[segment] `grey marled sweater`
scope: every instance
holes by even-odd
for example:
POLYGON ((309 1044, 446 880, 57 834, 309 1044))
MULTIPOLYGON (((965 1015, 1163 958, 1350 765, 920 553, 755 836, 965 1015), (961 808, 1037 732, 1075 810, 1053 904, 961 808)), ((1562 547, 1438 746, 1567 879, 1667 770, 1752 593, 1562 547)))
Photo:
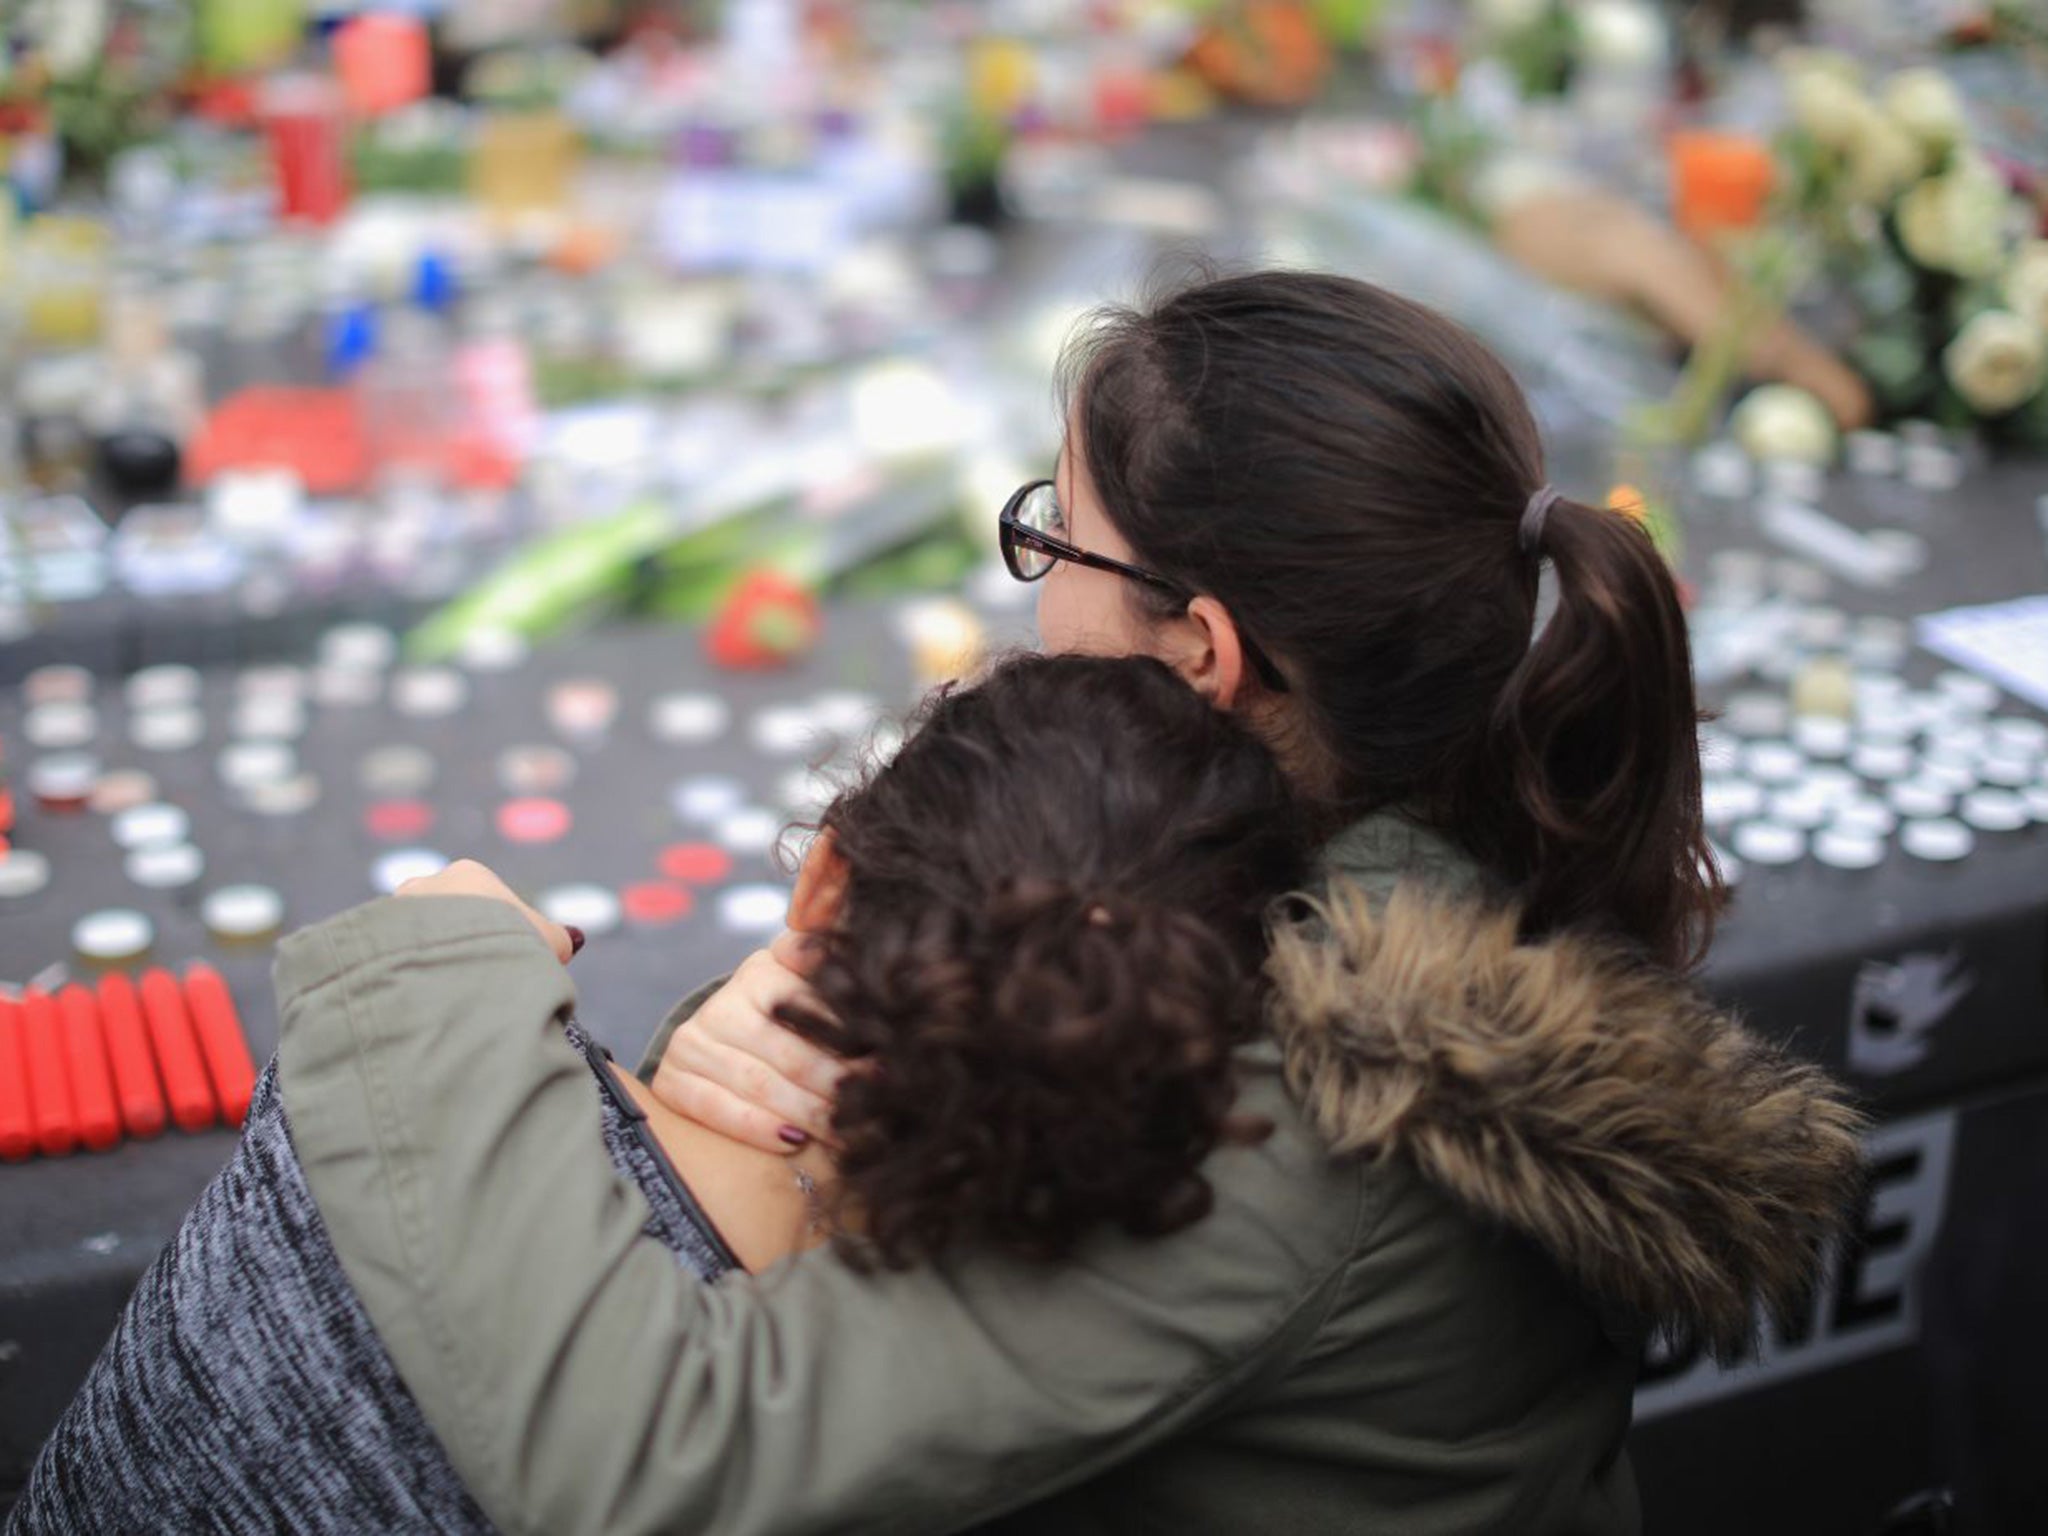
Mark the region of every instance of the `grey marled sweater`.
MULTIPOLYGON (((273 1062, 257 1084, 240 1145, 141 1281, 84 1385, 44 1446, 4 1534, 111 1533, 483 1532, 491 1529, 396 1371, 348 1281, 300 1170, 273 1062)), ((572 1023, 568 1031, 599 1079, 593 1121, 621 1172, 641 1188, 653 1212, 646 1232, 671 1249, 682 1267, 707 1281, 739 1266, 646 1132, 641 1112, 610 1079, 601 1052, 572 1023)))

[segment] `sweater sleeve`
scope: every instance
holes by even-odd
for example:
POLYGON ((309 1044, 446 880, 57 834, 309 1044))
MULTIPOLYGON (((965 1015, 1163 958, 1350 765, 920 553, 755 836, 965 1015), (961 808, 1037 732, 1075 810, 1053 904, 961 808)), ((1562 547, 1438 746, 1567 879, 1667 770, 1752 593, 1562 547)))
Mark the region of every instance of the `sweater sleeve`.
POLYGON ((1332 1210, 1327 1183, 1301 1176, 1313 1142, 1289 1127, 1260 1147, 1224 1151, 1210 1167, 1219 1198, 1212 1217, 1161 1243, 1101 1240, 1058 1271, 979 1259, 862 1277, 823 1250, 712 1286, 693 1280, 641 1232, 645 1202, 616 1172, 593 1130, 587 1071, 555 1023, 574 1003, 566 972, 514 911, 474 898, 376 902, 289 938, 280 953, 281 1081, 308 1181, 349 1276, 398 1367, 481 1506, 507 1532, 936 1532, 962 1529, 1081 1481, 1187 1427, 1303 1345, 1335 1297, 1363 1209, 1332 1210))

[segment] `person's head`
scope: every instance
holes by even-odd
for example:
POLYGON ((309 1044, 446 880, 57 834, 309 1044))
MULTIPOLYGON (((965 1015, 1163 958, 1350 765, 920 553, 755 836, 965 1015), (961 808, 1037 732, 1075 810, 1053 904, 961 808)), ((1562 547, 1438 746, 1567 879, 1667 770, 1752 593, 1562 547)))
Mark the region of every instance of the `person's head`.
POLYGON ((1058 1257, 1098 1223, 1146 1236, 1170 1231, 1203 1215, 1211 1197, 1198 1165, 1217 1142, 1250 1134, 1232 1115, 1232 1048, 1258 1025, 1268 909, 1306 878, 1307 843, 1270 752, 1161 664, 1148 659, 1024 656, 1002 663, 977 685, 935 695, 895 759, 828 807, 801 878, 792 921, 828 931, 813 989, 833 1022, 796 1013, 784 1020, 864 1068, 842 1081, 835 1116, 840 1187, 863 1251, 900 1267, 963 1241, 980 1241, 1031 1257, 1058 1257))
POLYGON ((1494 354, 1446 317, 1365 283, 1326 274, 1265 272, 1200 282, 1138 310, 1109 310, 1076 340, 1062 373, 1068 429, 1054 484, 1068 542, 1159 577, 1151 582, 1061 561, 1043 579, 1038 624, 1047 649, 1141 653, 1161 658, 1219 706, 1240 713, 1277 751, 1326 829, 1379 807, 1398 807, 1446 832, 1516 889, 1533 933, 1572 923, 1606 928, 1674 966, 1698 959, 1721 898, 1700 821, 1697 719, 1685 625, 1673 577, 1640 525, 1575 499, 1552 504, 1533 547, 1523 536, 1524 510, 1546 479, 1540 437, 1519 387, 1494 354), (1557 608, 1532 648, 1541 560, 1556 570, 1557 608))

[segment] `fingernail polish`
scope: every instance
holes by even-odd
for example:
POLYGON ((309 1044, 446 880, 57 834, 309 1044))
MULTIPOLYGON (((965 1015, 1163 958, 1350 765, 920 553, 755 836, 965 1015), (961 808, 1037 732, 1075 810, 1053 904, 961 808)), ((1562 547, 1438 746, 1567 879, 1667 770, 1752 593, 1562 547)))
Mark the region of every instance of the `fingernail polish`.
POLYGON ((581 952, 587 942, 585 933, 579 927, 565 925, 565 930, 571 942, 571 953, 572 957, 581 952))
POLYGON ((782 1125, 778 1131, 779 1138, 788 1145, 794 1148, 800 1148, 808 1144, 810 1137, 804 1130, 792 1125, 782 1125))

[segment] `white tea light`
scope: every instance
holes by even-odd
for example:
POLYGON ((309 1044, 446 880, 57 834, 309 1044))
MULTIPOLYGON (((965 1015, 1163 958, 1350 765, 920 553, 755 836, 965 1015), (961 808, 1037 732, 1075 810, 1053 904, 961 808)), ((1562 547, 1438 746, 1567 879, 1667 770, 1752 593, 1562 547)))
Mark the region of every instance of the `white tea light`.
POLYGON ((132 714, 129 719, 129 736, 134 745, 145 751, 171 753, 189 750, 199 745, 205 735, 205 718, 198 709, 187 705, 154 709, 132 714))
POLYGON ((217 760, 217 770, 222 781, 231 788, 244 791, 257 784, 281 781, 291 776, 297 769, 296 753, 287 744, 270 741, 243 741, 231 743, 221 751, 217 760))
POLYGON ((468 681, 462 673, 452 668, 416 668, 395 672, 389 680, 389 698, 394 710, 408 718, 421 719, 441 718, 458 712, 468 701, 470 689, 468 681))
POLYGON ((1969 828, 1951 818, 1909 821, 1901 831, 1900 844, 1909 855, 1928 862, 1949 863, 1963 859, 1973 850, 1975 839, 1969 828))
POLYGON ((1846 870, 1862 870, 1874 867, 1883 860, 1885 847, 1883 839, 1837 828, 1829 828, 1819 833, 1814 840, 1813 849, 1816 859, 1829 867, 1846 870))
POLYGON ((392 665, 398 653, 398 639, 392 631, 382 626, 366 623, 337 625, 322 636, 319 646, 319 657, 323 666, 341 670, 380 671, 392 665))
POLYGON ((812 710, 795 707, 783 707, 764 710, 755 716, 750 725, 750 735, 760 751, 775 755, 795 755, 813 750, 822 744, 823 728, 812 710))
POLYGON ((204 856, 197 847, 189 843, 143 846, 128 854, 124 862, 125 873, 132 883, 145 888, 165 890, 180 889, 197 881, 204 872, 204 856))
POLYGON ((115 843, 126 851, 183 842, 189 834, 191 824, 189 815, 179 806, 161 802, 134 807, 113 817, 110 828, 115 843))
POLYGON ((437 765, 432 755, 424 749, 410 744, 399 743, 374 748, 364 754, 357 767, 357 781, 365 792, 377 797, 404 797, 418 794, 430 787, 436 777, 437 765))
POLYGON ((1709 826, 1722 827, 1756 816, 1763 808, 1764 792, 1760 786, 1748 780, 1711 780, 1702 785, 1703 816, 1709 826))
POLYGON ((1882 839, 1894 832, 1898 824, 1898 815, 1891 807, 1877 800, 1857 800, 1835 807, 1830 824, 1834 829, 1864 837, 1882 839))
POLYGON ((70 750, 88 745, 99 732, 99 715, 89 703, 62 701, 34 707, 27 712, 22 721, 22 733, 32 746, 47 750, 70 750))
POLYGON ((606 887, 592 883, 571 883, 549 889, 537 898, 536 905, 543 915, 560 925, 579 929, 589 936, 607 934, 618 928, 622 914, 622 905, 617 895, 606 887))
POLYGON ((1841 758, 1849 751, 1851 740, 1851 728, 1846 720, 1826 715, 1802 715, 1794 721, 1792 729, 1792 744, 1811 758, 1841 758))
POLYGON ((737 853, 764 853, 773 848, 781 832, 781 819, 767 809, 749 808, 734 812, 719 821, 714 830, 715 839, 728 850, 737 853))
POLYGON ((38 850, 16 847, 0 854, 0 900, 13 900, 35 895, 48 886, 51 876, 51 867, 48 858, 38 850))
POLYGON ((165 707, 188 706, 198 702, 202 688, 201 674, 193 667, 177 664, 164 664, 144 668, 130 675, 124 685, 123 695, 128 708, 137 711, 165 707))
POLYGON ((425 878, 440 872, 449 862, 445 856, 433 850, 422 848, 404 848, 385 854, 376 861, 371 870, 372 885, 383 895, 392 895, 402 885, 415 878, 425 878))
POLYGON ((678 693, 658 697, 649 705, 648 720, 649 732, 656 740, 671 744, 699 744, 717 740, 730 729, 731 713, 729 705, 716 695, 701 693, 678 693))
POLYGON ((284 818, 303 814, 319 801, 321 790, 319 778, 310 772, 301 772, 282 779, 260 781, 246 786, 240 793, 246 808, 260 815, 284 818))
POLYGON ((672 787, 670 794, 671 809, 679 820, 702 825, 713 823, 741 808, 745 802, 746 790, 737 780, 718 776, 699 776, 680 781, 672 787))
POLYGON ((1964 797, 1959 808, 1963 822, 1980 831, 1995 832, 2015 831, 2028 824, 2030 817, 2025 801, 2019 795, 2003 789, 1980 789, 1964 797))
POLYGON ((209 933, 222 940, 246 942, 268 937, 283 927, 284 901, 277 891, 267 886, 250 883, 222 887, 209 894, 202 903, 201 917, 209 933))
POLYGON ((790 896, 784 888, 771 885, 753 885, 734 888, 721 894, 718 909, 720 923, 727 929, 741 933, 763 933, 777 931, 785 925, 790 896))
POLYGON ((1857 746, 1851 754, 1849 764, 1853 772, 1874 780, 1890 781, 1906 777, 1913 769, 1915 757, 1911 749, 1902 743, 1887 741, 1870 741, 1857 746))
POLYGON ((1769 785, 1786 784, 1797 778, 1806 766, 1804 756, 1788 743, 1780 741, 1762 741, 1751 744, 1744 756, 1744 765, 1748 773, 1759 782, 1769 785))
POLYGON ((1946 818, 1953 809, 1954 795, 1952 791, 1919 778, 1893 784, 1887 792, 1889 803, 1900 816, 1914 820, 1946 818))
POLYGON ((1936 680, 1935 688, 1938 694, 1957 710, 1980 715, 1989 713, 1999 702, 2000 692, 1992 682, 1974 673, 1951 670, 1942 673, 1936 680))
POLYGON ((81 957, 97 963, 115 963, 133 959, 146 953, 154 940, 154 927, 149 918, 139 911, 115 908, 94 912, 78 920, 72 931, 72 946, 81 957))
POLYGON ((1806 836, 1801 830, 1768 821, 1746 823, 1737 828, 1732 839, 1734 851, 1745 861, 1759 865, 1778 866, 1789 865, 1799 860, 1806 852, 1806 836))

